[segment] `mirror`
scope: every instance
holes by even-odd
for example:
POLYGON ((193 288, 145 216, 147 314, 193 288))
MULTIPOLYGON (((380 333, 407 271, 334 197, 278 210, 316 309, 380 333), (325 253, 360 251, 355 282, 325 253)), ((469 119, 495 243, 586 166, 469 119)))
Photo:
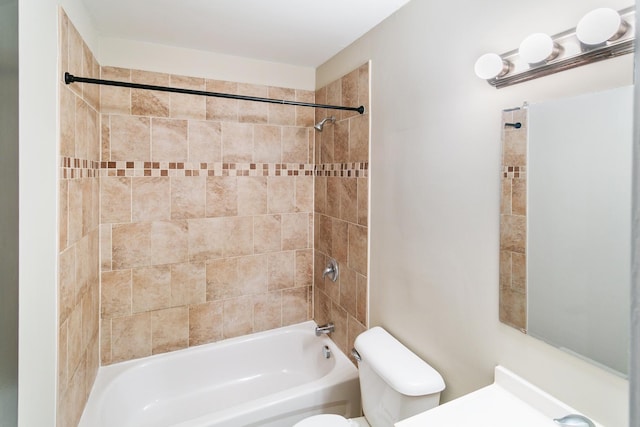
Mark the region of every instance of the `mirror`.
POLYGON ((521 119, 521 128, 506 124, 504 139, 503 202, 501 220, 501 259, 500 308, 501 320, 533 336, 623 375, 627 374, 629 339, 629 320, 631 220, 632 87, 624 88, 535 104, 510 115, 521 119), (517 170, 506 162, 515 160, 520 162, 517 170))

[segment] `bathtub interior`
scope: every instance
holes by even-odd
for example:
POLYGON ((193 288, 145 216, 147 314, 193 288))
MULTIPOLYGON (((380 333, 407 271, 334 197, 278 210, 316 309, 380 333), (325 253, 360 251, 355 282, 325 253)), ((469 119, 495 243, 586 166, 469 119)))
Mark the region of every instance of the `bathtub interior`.
POLYGON ((359 416, 360 408, 357 369, 328 337, 317 337, 312 333, 316 323, 305 322, 298 325, 198 347, 101 368, 85 411, 97 412, 91 423, 80 424, 93 427, 162 426, 179 426, 250 425, 253 419, 257 425, 270 425, 266 418, 273 418, 276 426, 283 422, 282 417, 301 419, 309 414, 320 413, 339 413, 346 416, 359 416), (331 349, 332 357, 325 359, 323 349, 325 345, 331 349))

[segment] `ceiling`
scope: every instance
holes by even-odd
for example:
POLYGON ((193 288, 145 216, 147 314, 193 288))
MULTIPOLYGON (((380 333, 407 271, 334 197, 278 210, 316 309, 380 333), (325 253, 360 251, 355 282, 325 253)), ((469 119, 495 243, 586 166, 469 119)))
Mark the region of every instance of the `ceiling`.
POLYGON ((408 2, 409 0, 180 0, 83 0, 101 36, 140 41, 207 51, 306 67, 317 67, 364 34, 408 2))

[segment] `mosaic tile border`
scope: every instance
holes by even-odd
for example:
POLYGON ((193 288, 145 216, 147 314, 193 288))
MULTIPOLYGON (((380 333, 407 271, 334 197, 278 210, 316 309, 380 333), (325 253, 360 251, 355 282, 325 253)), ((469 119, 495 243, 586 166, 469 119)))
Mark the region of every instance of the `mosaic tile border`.
POLYGON ((317 165, 315 169, 315 176, 324 177, 353 177, 357 178, 362 177, 368 177, 369 162, 362 162, 360 163, 332 163, 317 165))
POLYGON ((333 177, 368 177, 368 162, 358 163, 335 163, 318 165, 291 163, 228 163, 216 162, 212 163, 180 162, 119 161, 105 161, 101 162, 67 157, 60 157, 61 179, 76 179, 100 177, 113 177, 117 176, 128 177, 162 177, 185 176, 310 176, 333 177))
POLYGON ((524 166, 503 166, 502 170, 502 174, 504 178, 526 178, 526 167, 524 166))

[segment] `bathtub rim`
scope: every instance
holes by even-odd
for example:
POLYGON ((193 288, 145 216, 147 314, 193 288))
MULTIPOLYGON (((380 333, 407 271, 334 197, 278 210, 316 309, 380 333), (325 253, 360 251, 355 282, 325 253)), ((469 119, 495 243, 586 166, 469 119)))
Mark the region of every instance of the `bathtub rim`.
MULTIPOLYGON (((260 340, 266 336, 296 333, 302 333, 312 335, 317 325, 315 321, 309 320, 304 322, 217 341, 210 343, 164 353, 126 361, 100 367, 81 417, 79 427, 91 425, 99 420, 102 401, 115 381, 129 370, 144 368, 162 361, 180 358, 186 355, 211 351, 212 348, 224 348, 237 344, 260 340)), ((227 416, 231 409, 246 408, 251 409, 250 403, 254 404, 266 402, 274 406, 277 402, 269 402, 275 397, 280 402, 285 401, 280 397, 284 397, 293 390, 317 391, 324 387, 328 381, 331 386, 337 381, 346 382, 355 380, 359 381, 358 369, 336 343, 327 336, 312 337, 318 340, 318 346, 327 345, 331 351, 331 357, 336 358, 335 366, 324 376, 310 382, 258 398, 249 402, 234 406, 218 412, 221 416, 227 416)), ((198 425, 210 415, 204 415, 178 424, 179 426, 198 425)))

